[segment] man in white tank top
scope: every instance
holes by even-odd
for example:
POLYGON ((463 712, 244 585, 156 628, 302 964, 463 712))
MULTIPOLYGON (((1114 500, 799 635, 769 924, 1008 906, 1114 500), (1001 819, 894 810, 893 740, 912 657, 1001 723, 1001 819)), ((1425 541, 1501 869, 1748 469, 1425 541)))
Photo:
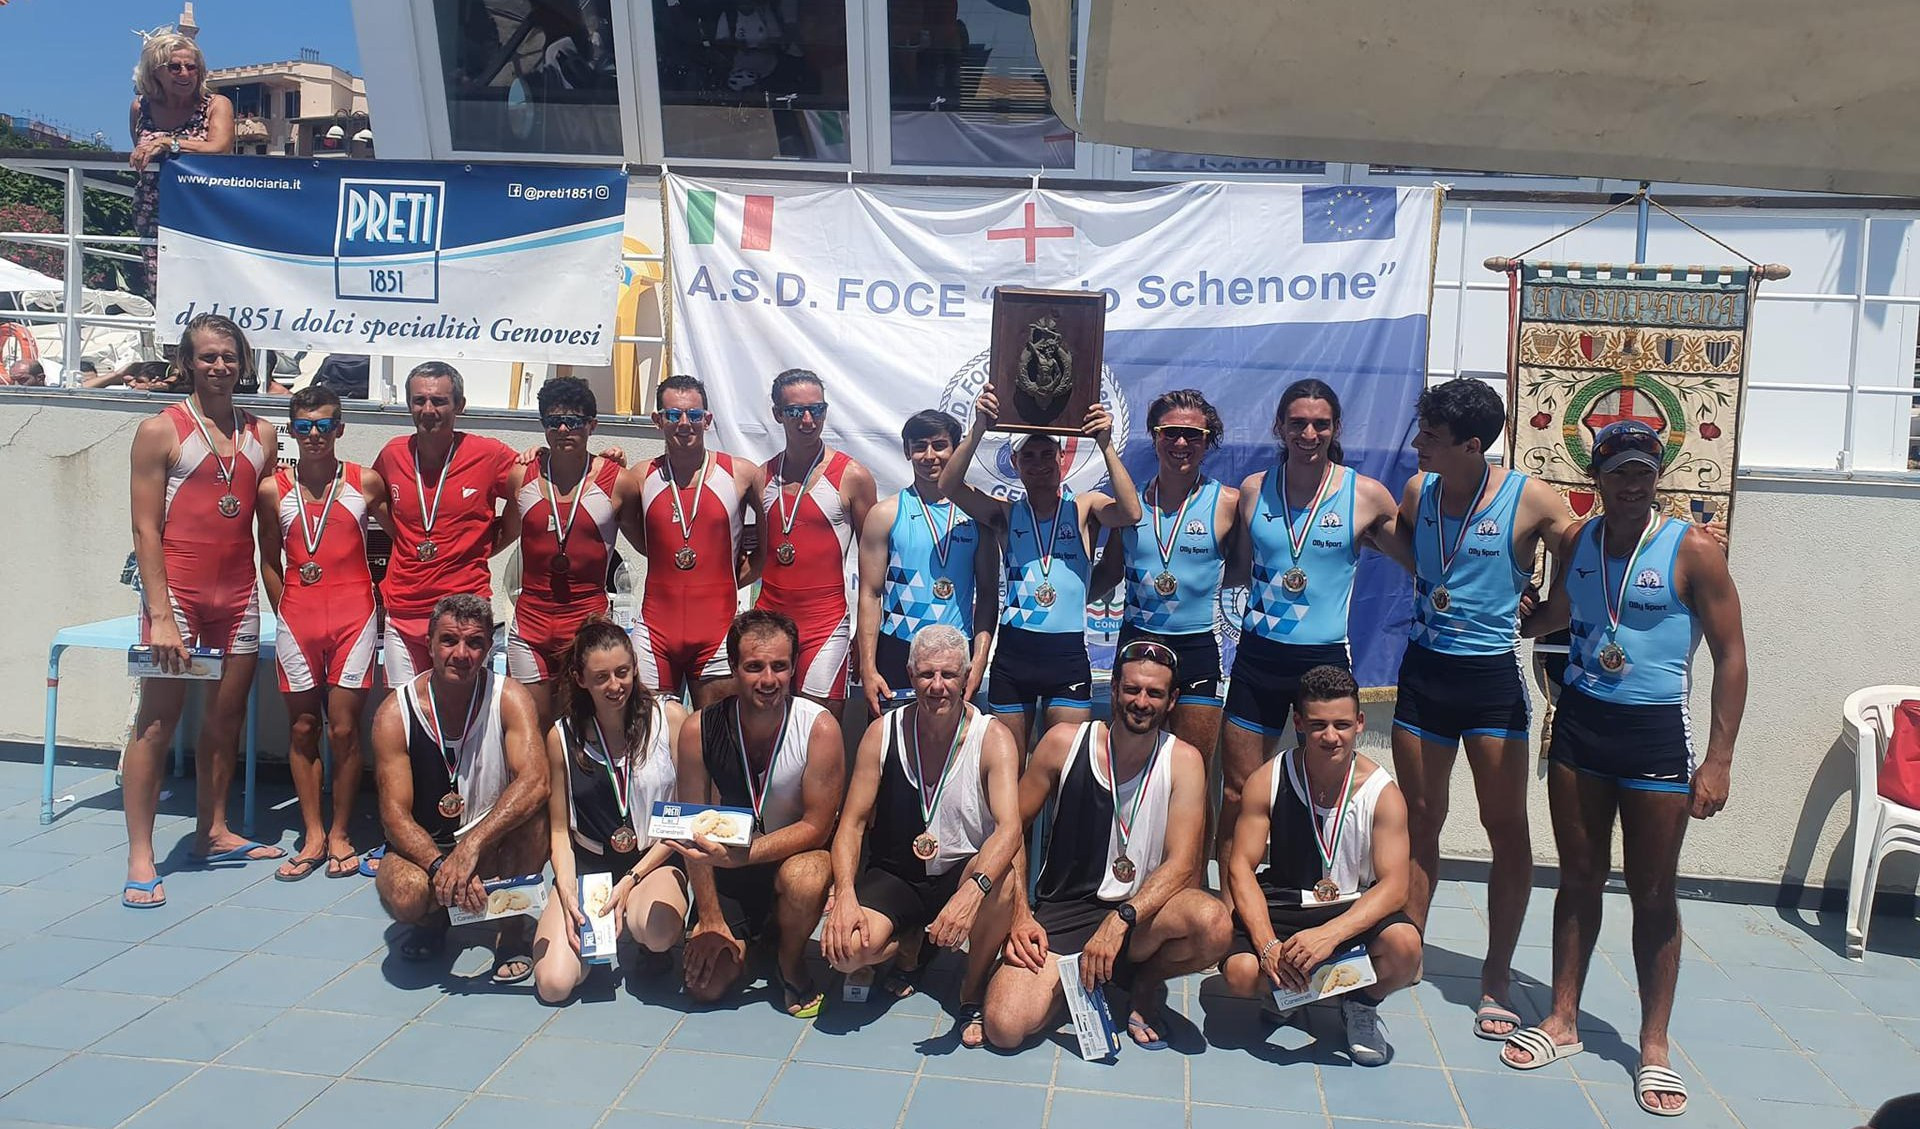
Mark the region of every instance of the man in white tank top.
POLYGON ((982 1004, 986 978, 1007 935, 1014 902, 1008 871, 1021 842, 1018 753, 1011 731, 964 699, 972 667, 968 636, 953 626, 933 623, 914 636, 907 660, 915 702, 869 726, 862 740, 832 852, 837 896, 822 933, 822 952, 835 969, 849 975, 900 958, 883 986, 896 997, 910 995, 931 954, 920 953, 923 939, 940 948, 968 947, 967 969, 960 988, 959 1041, 974 1048, 983 1042, 982 1004))
POLYGON ((1018 790, 1023 829, 1049 807, 1051 818, 1031 906, 1021 865, 1009 876, 1018 895, 1004 962, 988 986, 985 1014, 986 1037, 997 1049, 1010 1050, 1057 1025, 1064 1010, 1058 956, 1080 953, 1083 985, 1092 992, 1111 980, 1129 991, 1128 1036, 1143 1050, 1165 1049, 1170 1012, 1165 1008, 1166 980, 1213 965, 1230 943, 1230 918, 1220 901, 1201 888, 1207 801, 1205 764, 1196 748, 1164 731, 1178 694, 1177 658, 1166 644, 1142 637, 1118 652, 1111 681, 1115 726, 1066 722, 1049 730, 1036 747, 1018 790))
MULTIPOLYGON (((541 872, 549 856, 547 812, 550 782, 534 704, 524 685, 490 673, 487 663, 495 628, 490 602, 476 595, 442 597, 428 620, 429 671, 396 688, 375 714, 372 737, 380 811, 389 846, 375 881, 382 904, 393 919, 416 927, 399 948, 404 960, 431 960, 443 947, 450 905, 480 913, 487 905, 484 881, 541 872)), ((496 983, 516 983, 531 975, 531 918, 515 917, 503 925, 493 976, 496 983)))
POLYGON ((724 642, 737 693, 688 717, 675 744, 679 799, 687 803, 752 808, 756 827, 748 847, 727 847, 698 836, 691 843, 669 842, 686 860, 695 910, 685 950, 684 973, 688 995, 702 1003, 720 999, 744 979, 749 942, 774 941, 787 1014, 804 1019, 816 1016, 823 1001, 805 966, 805 946, 824 910, 833 867, 826 851, 845 791, 845 753, 840 726, 823 705, 794 695, 800 633, 792 620, 779 613, 757 608, 736 616, 724 642))
POLYGON ((1293 711, 1300 746, 1261 766, 1247 780, 1226 865, 1226 884, 1234 909, 1234 942, 1220 969, 1233 993, 1261 998, 1278 989, 1303 990, 1312 971, 1331 957, 1365 946, 1378 982, 1340 996, 1351 1058, 1361 1066, 1381 1066, 1393 1053, 1378 1006, 1388 995, 1417 981, 1422 967, 1422 934, 1404 911, 1412 868, 1405 800, 1387 772, 1355 749, 1365 727, 1356 681, 1346 669, 1320 665, 1302 674, 1293 711))

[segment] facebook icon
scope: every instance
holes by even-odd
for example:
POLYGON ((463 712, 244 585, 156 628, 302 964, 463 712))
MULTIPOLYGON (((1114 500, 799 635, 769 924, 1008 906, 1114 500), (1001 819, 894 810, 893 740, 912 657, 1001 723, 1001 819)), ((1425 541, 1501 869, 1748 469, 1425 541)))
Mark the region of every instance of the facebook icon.
POLYGON ((1395 217, 1397 190, 1392 187, 1347 185, 1331 187, 1303 187, 1303 243, 1322 243, 1367 240, 1392 240, 1395 236, 1395 217))

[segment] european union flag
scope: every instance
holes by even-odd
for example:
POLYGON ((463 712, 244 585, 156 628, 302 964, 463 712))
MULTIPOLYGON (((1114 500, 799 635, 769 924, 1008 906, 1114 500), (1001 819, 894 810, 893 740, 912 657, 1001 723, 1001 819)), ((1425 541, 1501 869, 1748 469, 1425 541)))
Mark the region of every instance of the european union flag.
POLYGON ((1321 243, 1366 240, 1389 240, 1395 238, 1395 218, 1397 191, 1391 187, 1349 185, 1345 186, 1303 188, 1303 243, 1321 243))

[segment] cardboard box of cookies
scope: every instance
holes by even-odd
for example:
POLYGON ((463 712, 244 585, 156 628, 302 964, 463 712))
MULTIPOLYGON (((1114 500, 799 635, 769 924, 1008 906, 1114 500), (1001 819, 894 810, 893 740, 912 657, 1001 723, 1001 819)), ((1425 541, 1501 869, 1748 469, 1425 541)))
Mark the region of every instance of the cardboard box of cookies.
POLYGON ((1080 970, 1081 953, 1059 957, 1058 970, 1071 1022, 1073 1026, 1082 1058, 1088 1061, 1099 1061, 1115 1056, 1120 1049, 1120 1039, 1110 1011, 1104 989, 1098 986, 1090 993, 1083 987, 1080 970))
POLYGON ((127 648, 127 675, 132 678, 166 678, 192 680, 219 680, 223 675, 225 651, 221 648, 193 647, 187 649, 188 664, 184 672, 172 673, 162 670, 155 659, 151 646, 139 644, 127 648))
POLYGON ((1342 953, 1338 953, 1314 968, 1309 974, 1307 987, 1302 991, 1274 990, 1275 1006, 1282 1012, 1376 983, 1377 977, 1365 947, 1357 947, 1342 953))
POLYGON ((483 912, 476 914, 468 911, 457 905, 449 907, 450 925, 458 926, 518 915, 538 917, 545 908, 548 892, 544 874, 530 874, 522 876, 483 882, 487 900, 483 912))
POLYGON ((582 914, 586 919, 580 929, 581 946, 580 955, 583 962, 590 965, 614 963, 619 931, 618 915, 606 910, 615 881, 610 873, 583 873, 578 876, 578 903, 582 914))
POLYGON ((751 842, 754 816, 751 809, 661 801, 653 805, 647 834, 655 839, 690 841, 697 835, 726 846, 747 846, 751 842))

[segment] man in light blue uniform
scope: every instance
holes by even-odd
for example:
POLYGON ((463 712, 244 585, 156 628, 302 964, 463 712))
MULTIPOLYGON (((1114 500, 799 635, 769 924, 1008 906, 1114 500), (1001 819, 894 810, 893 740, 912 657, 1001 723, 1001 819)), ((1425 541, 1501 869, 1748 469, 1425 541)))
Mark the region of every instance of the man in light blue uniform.
MULTIPOLYGON (((1272 756, 1289 723, 1300 676, 1320 664, 1349 669, 1348 614, 1360 549, 1370 544, 1388 554, 1399 552, 1393 531, 1397 510, 1385 486, 1340 464, 1340 402, 1331 386, 1308 378, 1291 384, 1281 395, 1272 430, 1283 446, 1278 467, 1250 475, 1241 485, 1237 513, 1238 531, 1225 582, 1249 577, 1249 595, 1227 698, 1222 763, 1223 801, 1218 828, 1230 837, 1238 814, 1241 789, 1252 772, 1272 756)), ((1220 841, 1219 858, 1230 843, 1220 841)))
POLYGON ((1633 912, 1633 946, 1642 1014, 1636 1099, 1647 1111, 1670 1116, 1686 1109, 1686 1084, 1671 1068, 1668 1033, 1682 943, 1674 880, 1688 818, 1710 818, 1726 803, 1733 749, 1744 708, 1748 675, 1739 597, 1721 547, 1710 535, 1660 512, 1655 487, 1668 449, 1660 434, 1638 420, 1621 420, 1595 435, 1590 465, 1605 514, 1573 527, 1561 541, 1561 568, 1550 598, 1524 621, 1528 638, 1572 625, 1571 658, 1555 721, 1548 789, 1562 874, 1554 906, 1552 1010, 1539 1026, 1518 1031, 1508 1038, 1502 1060, 1516 1069, 1532 1069, 1579 1052, 1578 1014, 1585 973, 1600 929, 1616 812, 1622 833, 1625 877, 1633 912), (1704 760, 1694 761, 1688 706, 1691 659, 1703 635, 1712 654, 1711 727, 1704 760))
POLYGON ((980 543, 979 526, 948 498, 938 479, 959 444, 962 432, 958 421, 943 411, 926 410, 909 417, 902 431, 902 448, 913 470, 913 483, 905 490, 876 504, 864 525, 859 548, 860 592, 856 652, 864 690, 872 715, 910 698, 912 692, 907 660, 911 640, 923 627, 942 622, 971 636, 971 662, 963 700, 971 700, 984 676, 997 603, 997 545, 980 543))
POLYGON ((1024 755, 1030 730, 1027 714, 1038 704, 1041 727, 1086 721, 1090 715, 1090 667, 1084 639, 1091 554, 1100 527, 1115 528, 1136 524, 1142 512, 1137 491, 1111 442, 1112 419, 1104 405, 1089 407, 1081 431, 1098 443, 1113 494, 1089 491, 1077 495, 1062 485, 1061 443, 1049 434, 1030 434, 1019 437, 1014 464, 1025 492, 1019 500, 998 500, 967 484, 966 475, 983 434, 998 418, 997 398, 989 386, 977 397, 970 431, 940 476, 941 487, 970 516, 1003 539, 1006 587, 999 637, 990 666, 988 708, 1012 730, 1024 755))
POLYGON ((1417 406, 1416 452, 1421 470, 1406 483, 1396 526, 1403 563, 1412 560, 1416 591, 1410 639, 1400 668, 1393 733, 1394 773, 1407 800, 1413 868, 1406 913, 1423 931, 1428 921, 1455 758, 1464 743, 1491 852, 1488 947, 1483 963, 1473 1032, 1483 1039, 1502 1040, 1520 1024, 1511 1004, 1511 963, 1531 890, 1532 858, 1527 812, 1529 701, 1517 652, 1519 615, 1540 543, 1555 544, 1574 519, 1562 500, 1547 484, 1487 462, 1486 452, 1505 424, 1505 409, 1497 393, 1481 379, 1459 378, 1424 391, 1417 406))

